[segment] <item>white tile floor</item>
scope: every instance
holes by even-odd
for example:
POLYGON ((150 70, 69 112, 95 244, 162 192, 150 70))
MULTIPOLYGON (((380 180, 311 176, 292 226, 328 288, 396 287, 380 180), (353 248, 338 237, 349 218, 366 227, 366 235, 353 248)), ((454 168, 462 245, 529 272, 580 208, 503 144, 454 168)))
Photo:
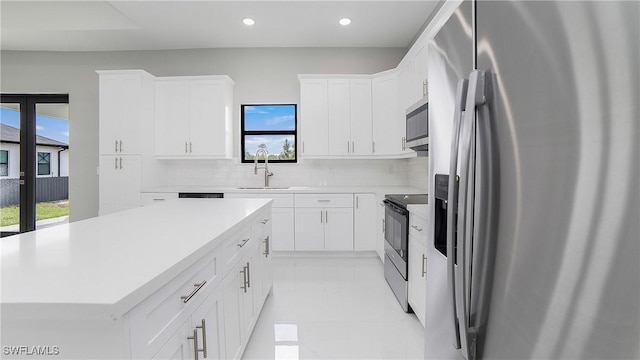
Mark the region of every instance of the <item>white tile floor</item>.
POLYGON ((273 257, 274 279, 273 293, 267 300, 242 359, 423 359, 424 329, 414 314, 404 313, 384 279, 382 262, 376 257, 350 257, 346 258, 330 257, 273 257))

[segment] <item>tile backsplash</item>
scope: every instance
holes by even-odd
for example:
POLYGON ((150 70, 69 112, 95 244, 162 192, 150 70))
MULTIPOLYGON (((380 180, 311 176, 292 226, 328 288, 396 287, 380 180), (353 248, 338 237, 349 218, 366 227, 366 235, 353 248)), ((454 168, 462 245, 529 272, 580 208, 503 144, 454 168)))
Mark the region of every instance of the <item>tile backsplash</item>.
MULTIPOLYGON (((377 186, 381 185, 396 186, 412 186, 427 189, 427 182, 428 163, 425 158, 414 158, 397 160, 305 160, 297 164, 269 164, 269 170, 274 173, 270 180, 270 185, 274 187, 291 186, 377 186)), ((166 179, 167 185, 190 185, 247 187, 262 186, 264 179, 263 170, 259 170, 258 175, 254 174, 253 164, 241 164, 235 159, 232 160, 166 160, 166 179)))

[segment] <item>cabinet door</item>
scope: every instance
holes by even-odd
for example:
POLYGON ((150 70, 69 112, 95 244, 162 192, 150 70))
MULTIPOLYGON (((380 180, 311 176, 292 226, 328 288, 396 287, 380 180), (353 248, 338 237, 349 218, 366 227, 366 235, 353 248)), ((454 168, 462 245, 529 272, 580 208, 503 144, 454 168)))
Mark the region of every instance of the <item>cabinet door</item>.
POLYGON ((202 358, 211 359, 224 359, 226 355, 224 349, 224 328, 222 302, 222 293, 221 289, 216 289, 205 299, 198 309, 196 309, 192 315, 192 324, 193 328, 198 327, 199 344, 199 348, 204 348, 206 345, 207 353, 206 357, 201 352, 202 358))
POLYGON ((233 268, 224 280, 223 284, 224 288, 223 302, 224 318, 225 359, 237 359, 240 357, 241 341, 241 293, 243 290, 239 287, 244 286, 244 274, 239 271, 244 271, 243 264, 239 263, 233 268))
POLYGON ((349 80, 344 79, 340 80, 328 80, 328 155, 350 155, 352 151, 350 117, 351 117, 350 102, 350 91, 349 80))
MULTIPOLYGON (((261 251, 259 255, 262 261, 262 274, 261 278, 262 288, 262 296, 261 305, 265 298, 269 295, 273 285, 273 275, 271 246, 271 242, 272 234, 268 233, 263 236, 262 243, 260 247, 261 251)), ((258 315, 259 313, 261 309, 258 309, 258 315)))
POLYGON ((320 208, 295 208, 295 250, 317 250, 321 251, 325 249, 324 238, 324 209, 320 208))
POLYGON ((193 329, 190 318, 179 328, 179 329, 161 348, 151 359, 157 360, 163 359, 178 360, 191 360, 195 358, 193 340, 187 339, 194 336, 193 329))
POLYGON ((372 105, 371 80, 365 79, 358 79, 356 80, 350 80, 350 127, 350 132, 352 145, 351 152, 352 155, 371 155, 373 152, 372 143, 373 145, 372 132, 372 105))
POLYGON ((426 248, 411 236, 409 242, 408 279, 408 301, 414 311, 424 327, 425 321, 426 291, 426 248))
POLYGON ((353 237, 353 208, 325 208, 325 250, 352 251, 354 250, 353 237))
POLYGON ((143 101, 142 96, 142 80, 140 75, 128 75, 122 77, 121 98, 122 115, 119 127, 119 142, 119 152, 123 154, 141 154, 141 120, 144 115, 142 112, 143 101))
POLYGON ((155 154, 159 156, 187 156, 189 151, 188 144, 189 136, 188 127, 190 114, 189 81, 175 81, 156 81, 155 88, 155 154))
POLYGON ((374 194, 354 194, 355 199, 354 200, 355 204, 354 211, 354 249, 357 251, 371 251, 376 250, 377 238, 376 223, 377 217, 376 200, 374 194))
POLYGON ((124 210, 141 206, 140 205, 141 175, 141 160, 140 156, 123 156, 118 157, 119 167, 118 171, 119 184, 118 188, 119 194, 119 209, 124 210))
POLYGON ((293 251, 295 248, 294 243, 295 245, 294 208, 272 208, 272 235, 270 238, 271 250, 276 251, 293 251))
POLYGON ((118 152, 118 137, 120 124, 123 110, 120 93, 121 81, 120 77, 113 75, 101 75, 99 81, 99 148, 100 154, 113 154, 118 152))
POLYGON ((404 123, 404 117, 399 115, 398 96, 398 81, 396 73, 377 78, 372 80, 373 106, 373 127, 374 155, 396 155, 402 153, 402 138, 405 136, 400 132, 401 128, 401 123, 404 123))
POLYGON ((302 140, 302 151, 303 155, 324 155, 328 154, 328 109, 327 80, 300 80, 301 94, 301 118, 302 140))
POLYGON ((119 181, 118 156, 100 156, 99 167, 99 214, 102 215, 118 211, 119 205, 119 181))
POLYGON ((201 80, 191 81, 190 88, 190 102, 189 143, 189 155, 205 156, 217 156, 224 157, 226 149, 226 134, 228 130, 226 126, 224 92, 224 87, 220 82, 201 80))

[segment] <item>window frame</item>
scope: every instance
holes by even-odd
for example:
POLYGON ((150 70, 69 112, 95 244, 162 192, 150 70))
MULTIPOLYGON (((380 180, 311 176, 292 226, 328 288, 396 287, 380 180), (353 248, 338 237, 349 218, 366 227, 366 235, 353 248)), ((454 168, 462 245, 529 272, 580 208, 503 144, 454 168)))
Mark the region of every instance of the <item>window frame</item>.
MULTIPOLYGON (((45 176, 52 175, 51 170, 51 152, 38 151, 37 153, 37 157, 36 174, 39 176, 45 176), (44 174, 45 173, 40 173, 40 165, 44 165, 45 164, 48 166, 48 173, 44 174), (40 162, 41 158, 41 154, 46 154, 47 156, 47 163, 42 163, 40 162)), ((44 160, 44 156, 42 159, 44 160)))
POLYGON ((2 162, 2 158, 0 155, 0 168, 1 170, 3 164, 4 165, 6 166, 6 174, 2 174, 2 172, 0 172, 0 176, 7 177, 9 176, 9 150, 3 150, 5 149, 1 150, 0 149, 0 153, 6 153, 6 162, 2 162))
MULTIPOLYGON (((241 104, 240 109, 240 142, 241 146, 240 151, 240 163, 254 163, 256 160, 245 159, 245 139, 246 135, 293 135, 294 141, 294 147, 295 158, 291 160, 269 160, 269 163, 287 163, 294 164, 298 162, 298 114, 298 106, 294 103, 263 103, 259 104, 241 104), (294 110, 294 130, 245 130, 245 107, 250 107, 253 106, 293 106, 294 110)), ((259 163, 264 163, 264 160, 258 160, 259 163)))

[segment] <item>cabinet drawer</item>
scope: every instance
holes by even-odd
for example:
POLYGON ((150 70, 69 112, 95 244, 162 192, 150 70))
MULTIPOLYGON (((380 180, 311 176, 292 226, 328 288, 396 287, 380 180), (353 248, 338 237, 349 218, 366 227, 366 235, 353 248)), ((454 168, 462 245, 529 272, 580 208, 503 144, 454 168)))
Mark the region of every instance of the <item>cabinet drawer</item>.
POLYGON ((161 203, 165 201, 178 198, 178 193, 141 193, 141 205, 146 206, 151 205, 157 203, 161 203))
POLYGON ((353 207, 353 194, 295 194, 295 207, 317 207, 321 208, 342 207, 353 207))
POLYGON ((236 262, 241 258, 242 251, 245 247, 250 245, 251 239, 251 228, 247 228, 236 233, 230 237, 230 239, 225 242, 222 247, 222 260, 223 258, 222 270, 223 274, 227 274, 229 270, 231 270, 236 262))
POLYGON ((148 358, 162 346, 189 315, 206 297, 221 281, 222 275, 219 249, 215 249, 172 280, 129 312, 129 318, 132 337, 132 358, 144 357, 148 358))
POLYGON ((409 221, 409 235, 414 237, 417 240, 424 246, 427 246, 427 227, 428 223, 427 220, 421 217, 417 216, 410 212, 409 221))
POLYGON ((253 223, 251 229, 251 238, 256 239, 261 238, 263 234, 267 233, 271 228, 272 219, 270 211, 263 211, 253 223))
POLYGON ((264 198, 273 200, 272 207, 275 208, 285 208, 294 206, 294 194, 285 194, 263 193, 226 193, 224 198, 264 198))

